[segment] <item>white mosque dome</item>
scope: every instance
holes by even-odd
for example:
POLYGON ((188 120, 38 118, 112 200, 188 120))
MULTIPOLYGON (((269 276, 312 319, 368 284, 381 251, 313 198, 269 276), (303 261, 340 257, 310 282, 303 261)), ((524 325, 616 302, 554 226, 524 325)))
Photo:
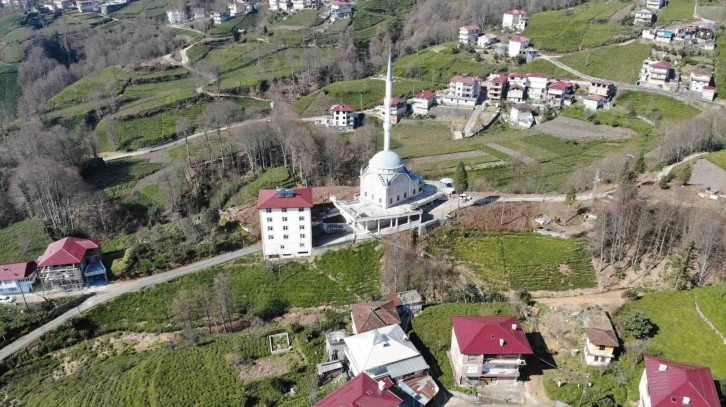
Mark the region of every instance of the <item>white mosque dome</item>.
POLYGON ((394 152, 389 150, 390 151, 383 151, 376 153, 369 161, 368 170, 398 170, 404 167, 404 163, 400 156, 394 152))

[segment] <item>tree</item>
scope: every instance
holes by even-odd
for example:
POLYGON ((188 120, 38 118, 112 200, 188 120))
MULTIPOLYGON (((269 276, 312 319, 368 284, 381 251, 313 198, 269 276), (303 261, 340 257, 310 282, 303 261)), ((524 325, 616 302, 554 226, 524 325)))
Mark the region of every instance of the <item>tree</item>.
POLYGON ((454 179, 455 183, 456 193, 462 193, 468 189, 468 175, 464 163, 460 161, 457 167, 454 179))
POLYGON ((641 150, 637 158, 635 165, 635 170, 640 174, 644 174, 647 170, 647 166, 645 158, 645 155, 643 150, 641 150))
POLYGON ((231 314, 234 307, 234 303, 231 291, 231 284, 229 275, 225 273, 221 273, 216 276, 214 280, 214 287, 213 287, 216 304, 219 309, 219 315, 222 321, 222 326, 226 333, 227 322, 229 323, 231 329, 231 314))
POLYGON ((577 195, 577 191, 574 186, 571 186, 567 193, 565 198, 565 202, 567 205, 568 210, 567 217, 565 220, 565 224, 566 226, 568 222, 570 217, 570 211, 572 204, 576 202, 577 195))
POLYGON ((655 327, 647 315, 638 311, 632 311, 623 317, 623 324, 627 331, 630 334, 637 339, 642 339, 650 337, 654 334, 655 327))
POLYGON ((686 166, 681 173, 680 173, 678 178, 682 181, 682 185, 687 185, 692 175, 692 166, 690 165, 686 165, 686 166))
POLYGON ((622 293, 622 297, 627 300, 632 301, 633 301, 639 298, 639 295, 637 290, 633 288, 628 288, 622 293))

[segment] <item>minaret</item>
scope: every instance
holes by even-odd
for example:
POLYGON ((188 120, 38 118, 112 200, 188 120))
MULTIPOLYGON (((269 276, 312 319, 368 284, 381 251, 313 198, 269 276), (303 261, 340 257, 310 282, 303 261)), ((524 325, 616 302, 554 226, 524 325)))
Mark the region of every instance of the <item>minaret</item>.
POLYGON ((385 110, 384 129, 384 151, 389 151, 390 146, 391 120, 391 116, 392 86, 391 54, 389 50, 389 56, 387 65, 387 69, 385 91, 384 106, 385 110))

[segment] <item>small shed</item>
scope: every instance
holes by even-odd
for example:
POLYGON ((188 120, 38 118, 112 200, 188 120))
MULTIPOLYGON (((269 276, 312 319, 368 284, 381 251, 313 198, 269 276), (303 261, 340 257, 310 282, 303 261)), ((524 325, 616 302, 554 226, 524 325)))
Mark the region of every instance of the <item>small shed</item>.
POLYGON ((343 330, 338 330, 336 331, 328 332, 325 336, 325 347, 327 359, 329 361, 345 360, 345 353, 344 355, 345 345, 344 338, 349 335, 343 330))

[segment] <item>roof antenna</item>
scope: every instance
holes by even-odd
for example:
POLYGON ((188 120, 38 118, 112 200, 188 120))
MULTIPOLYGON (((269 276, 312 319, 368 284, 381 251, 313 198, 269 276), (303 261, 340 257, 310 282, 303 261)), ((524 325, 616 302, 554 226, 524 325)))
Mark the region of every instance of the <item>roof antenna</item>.
POLYGON ((391 50, 389 48, 389 53, 387 65, 387 69, 385 91, 384 106, 385 110, 384 129, 384 151, 389 151, 390 145, 391 121, 391 114, 392 84, 391 54, 391 50))

